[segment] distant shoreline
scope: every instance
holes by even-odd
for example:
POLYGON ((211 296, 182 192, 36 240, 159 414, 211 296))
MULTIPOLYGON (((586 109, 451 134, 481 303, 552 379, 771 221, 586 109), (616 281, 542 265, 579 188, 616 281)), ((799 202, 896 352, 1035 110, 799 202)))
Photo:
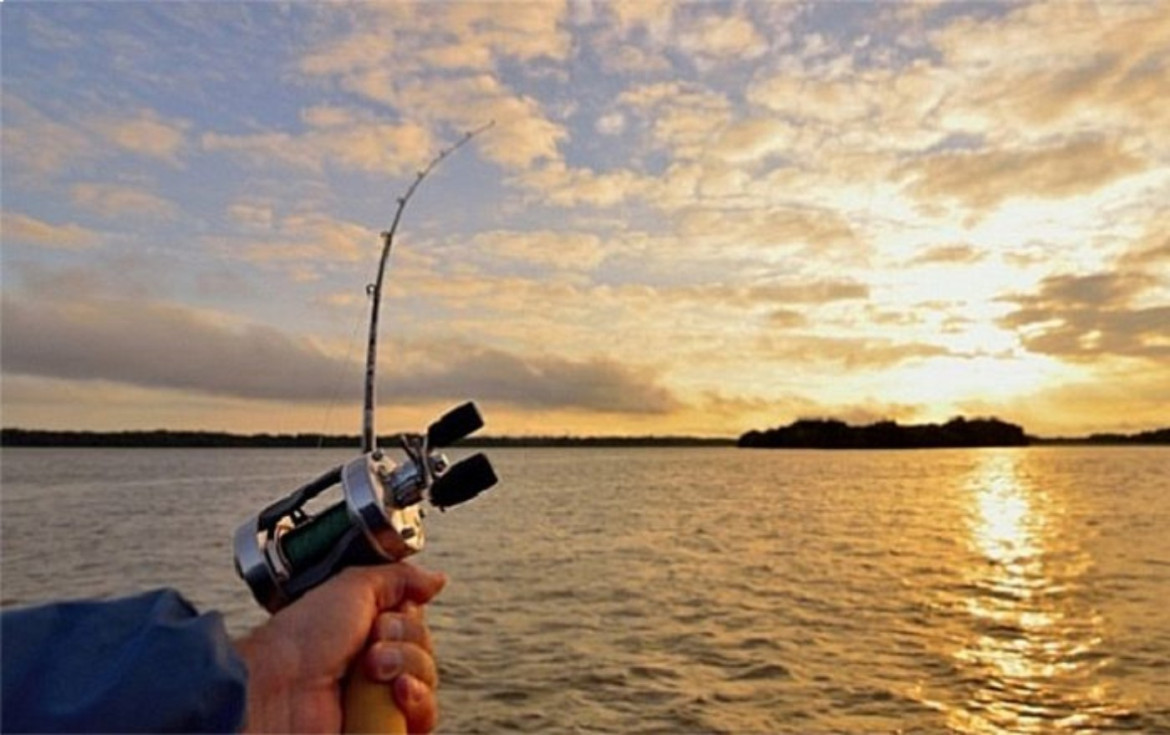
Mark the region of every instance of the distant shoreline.
MULTIPOLYGON (((354 449, 360 446, 359 436, 303 434, 237 434, 226 432, 155 430, 147 431, 65 431, 7 428, 0 430, 0 447, 89 448, 337 448, 354 449)), ((494 436, 472 437, 461 442, 461 446, 483 448, 549 448, 734 447, 739 440, 733 437, 647 436, 494 436)), ((1102 446, 1170 445, 1170 427, 1133 434, 1100 433, 1082 437, 1043 437, 1027 436, 1027 444, 1037 446, 1090 445, 1102 446)), ((380 438, 382 446, 396 446, 397 434, 380 438)), ((818 447, 825 448, 885 449, 894 448, 927 448, 923 447, 818 447)), ((794 446, 781 448, 819 448, 794 446)))
MULTIPOLYGON (((358 435, 278 434, 237 434, 226 432, 154 430, 146 431, 65 431, 6 428, 0 431, 0 446, 9 447, 110 448, 337 448, 356 449, 361 445, 358 435)), ((485 448, 502 447, 595 447, 601 448, 735 446, 735 439, 730 437, 651 436, 519 436, 493 436, 471 437, 459 442, 460 446, 485 448)), ((379 437, 380 446, 390 447, 398 445, 398 434, 379 437)))

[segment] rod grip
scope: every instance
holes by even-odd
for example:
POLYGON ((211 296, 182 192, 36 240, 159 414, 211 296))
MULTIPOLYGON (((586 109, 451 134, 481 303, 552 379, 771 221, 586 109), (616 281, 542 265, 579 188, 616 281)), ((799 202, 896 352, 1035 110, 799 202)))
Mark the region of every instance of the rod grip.
POLYGON ((370 679, 355 666, 346 681, 344 694, 343 733, 383 733, 391 735, 407 735, 407 726, 405 717, 398 707, 391 684, 376 682, 370 679))

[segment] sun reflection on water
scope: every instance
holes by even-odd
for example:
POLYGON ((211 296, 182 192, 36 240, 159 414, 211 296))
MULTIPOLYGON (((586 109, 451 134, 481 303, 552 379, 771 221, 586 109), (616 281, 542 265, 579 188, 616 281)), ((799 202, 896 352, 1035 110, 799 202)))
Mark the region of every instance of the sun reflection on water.
POLYGON ((982 455, 967 484, 970 564, 963 571, 962 596, 957 607, 965 613, 961 645, 953 654, 969 694, 967 701, 948 709, 949 724, 958 731, 976 733, 1019 733, 1083 731, 1106 725, 1118 711, 1094 680, 1095 673, 1109 661, 1101 652, 1101 619, 1079 592, 1088 561, 1076 538, 1064 529, 1062 499, 1033 483, 1026 470, 1024 453, 990 450, 982 455))

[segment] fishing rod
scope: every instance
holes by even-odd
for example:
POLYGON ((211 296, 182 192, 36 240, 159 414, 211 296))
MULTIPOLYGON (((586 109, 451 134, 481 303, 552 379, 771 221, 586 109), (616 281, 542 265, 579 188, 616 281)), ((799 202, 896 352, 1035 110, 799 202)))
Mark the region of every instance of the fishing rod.
MULTIPOLYGON (((423 167, 399 199, 391 227, 381 234, 382 249, 374 282, 366 287, 371 305, 365 372, 360 456, 332 468, 252 516, 236 530, 233 543, 235 567, 257 601, 273 614, 349 566, 395 562, 423 549, 423 500, 442 510, 466 502, 496 484, 497 477, 488 458, 480 452, 453 464, 439 451, 475 432, 485 424, 475 404, 469 401, 447 412, 421 433, 402 433, 397 438, 405 458, 397 465, 378 446, 375 425, 377 351, 382 290, 395 235, 407 204, 425 178, 445 159, 494 123, 489 123, 467 133, 423 167), (341 498, 316 513, 308 506, 326 491, 339 489, 341 498)), ((405 732, 406 724, 387 685, 370 682, 355 666, 345 686, 345 732, 405 732)))

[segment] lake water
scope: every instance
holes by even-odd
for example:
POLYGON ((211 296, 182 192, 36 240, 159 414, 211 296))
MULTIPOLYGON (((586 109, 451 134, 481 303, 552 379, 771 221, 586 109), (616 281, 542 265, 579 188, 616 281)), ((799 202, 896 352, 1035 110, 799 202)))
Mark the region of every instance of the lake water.
MULTIPOLYGON (((465 506, 427 518, 428 546, 418 563, 448 572, 452 582, 429 612, 441 665, 442 731, 475 732, 1170 732, 1170 450, 1158 448, 1043 448, 901 452, 750 451, 731 449, 518 449, 489 451, 503 481, 497 489, 465 506)), ((222 609, 237 632, 263 619, 231 567, 231 534, 244 517, 350 455, 345 451, 277 450, 3 450, 1 594, 6 605, 71 596, 121 594, 161 585, 177 586, 201 607, 222 609)))

